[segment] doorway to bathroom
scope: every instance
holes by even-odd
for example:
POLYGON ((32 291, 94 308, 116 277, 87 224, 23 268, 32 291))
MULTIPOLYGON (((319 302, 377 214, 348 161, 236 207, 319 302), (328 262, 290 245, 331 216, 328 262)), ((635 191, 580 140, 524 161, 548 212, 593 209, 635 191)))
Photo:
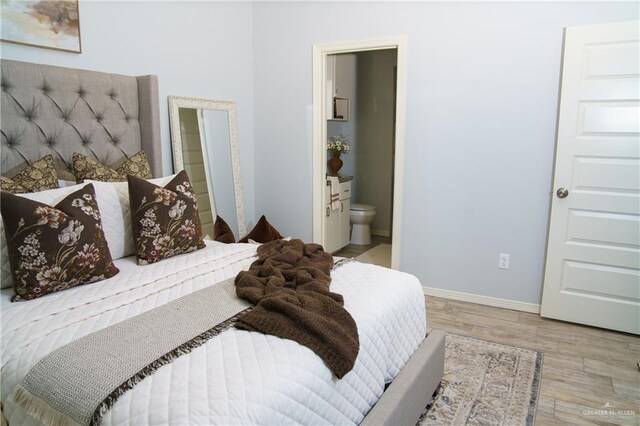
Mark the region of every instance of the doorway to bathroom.
POLYGON ((402 209, 402 172, 404 140, 404 125, 406 82, 406 51, 403 37, 314 45, 313 82, 313 178, 313 239, 337 256, 356 257, 362 261, 399 269, 402 209), (344 143, 349 145, 349 152, 344 152, 344 143), (341 168, 335 173, 336 164, 341 168), (339 163, 331 157, 339 157, 339 163))

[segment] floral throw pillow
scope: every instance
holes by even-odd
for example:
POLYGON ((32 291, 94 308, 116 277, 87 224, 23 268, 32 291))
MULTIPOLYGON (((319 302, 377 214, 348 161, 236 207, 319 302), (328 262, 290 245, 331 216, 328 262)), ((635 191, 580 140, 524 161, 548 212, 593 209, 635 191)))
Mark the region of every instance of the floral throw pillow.
POLYGON ((0 180, 1 189, 8 192, 15 193, 37 192, 49 189, 53 189, 58 187, 58 178, 54 159, 52 155, 48 155, 36 161, 19 172, 11 178, 3 176, 0 180))
POLYGON ((74 153, 72 157, 74 174, 77 182, 80 183, 87 179, 105 182, 121 182, 127 180, 127 175, 132 175, 144 179, 148 179, 152 178, 151 169, 147 155, 144 151, 140 151, 126 160, 125 162, 116 169, 106 166, 79 153, 74 153))
POLYGON ((11 179, 4 176, 0 176, 0 187, 2 191, 6 191, 15 194, 25 193, 29 192, 25 187, 11 179))
POLYGON ((96 282, 113 276, 120 271, 113 263, 104 235, 93 187, 90 183, 67 196, 54 207, 2 191, 1 196, 1 209, 8 249, 10 262, 14 277, 14 289, 16 294, 12 300, 28 300, 86 283, 96 282))
POLYGON ((169 183, 162 187, 131 175, 128 176, 130 202, 136 253, 139 266, 157 262, 166 258, 200 249, 205 247, 198 210, 196 197, 186 172, 181 170, 169 183))

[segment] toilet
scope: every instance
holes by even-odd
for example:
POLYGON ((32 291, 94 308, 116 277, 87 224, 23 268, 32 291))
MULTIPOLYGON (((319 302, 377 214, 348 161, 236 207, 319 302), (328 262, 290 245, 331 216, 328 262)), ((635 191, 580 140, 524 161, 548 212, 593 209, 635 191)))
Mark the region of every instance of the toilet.
POLYGON ((370 225, 376 214, 376 210, 375 206, 364 204, 353 203, 350 207, 350 222, 352 226, 350 242, 351 244, 360 245, 367 245, 371 244, 371 234, 370 225))

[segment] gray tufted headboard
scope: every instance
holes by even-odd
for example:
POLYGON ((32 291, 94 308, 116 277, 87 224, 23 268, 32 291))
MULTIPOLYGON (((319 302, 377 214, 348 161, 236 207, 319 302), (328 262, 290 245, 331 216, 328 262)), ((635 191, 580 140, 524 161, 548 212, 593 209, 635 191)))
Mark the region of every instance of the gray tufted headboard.
POLYGON ((1 155, 1 174, 11 177, 26 166, 48 154, 54 154, 60 180, 74 180, 71 170, 73 152, 79 152, 106 165, 117 167, 127 158, 143 149, 148 154, 154 177, 162 176, 162 169, 159 115, 158 81, 156 76, 150 75, 137 77, 14 61, 2 59, 0 64, 1 70, 1 107, 0 111, 1 155))

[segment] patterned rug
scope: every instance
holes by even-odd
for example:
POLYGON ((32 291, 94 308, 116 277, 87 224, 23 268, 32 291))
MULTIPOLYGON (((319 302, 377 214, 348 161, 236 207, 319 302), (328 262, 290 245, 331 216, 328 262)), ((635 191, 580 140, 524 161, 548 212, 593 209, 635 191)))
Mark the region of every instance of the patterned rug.
POLYGON ((448 333, 446 337, 445 366, 441 388, 429 410, 420 419, 417 425, 528 425, 533 424, 538 398, 543 352, 520 348, 448 333))

